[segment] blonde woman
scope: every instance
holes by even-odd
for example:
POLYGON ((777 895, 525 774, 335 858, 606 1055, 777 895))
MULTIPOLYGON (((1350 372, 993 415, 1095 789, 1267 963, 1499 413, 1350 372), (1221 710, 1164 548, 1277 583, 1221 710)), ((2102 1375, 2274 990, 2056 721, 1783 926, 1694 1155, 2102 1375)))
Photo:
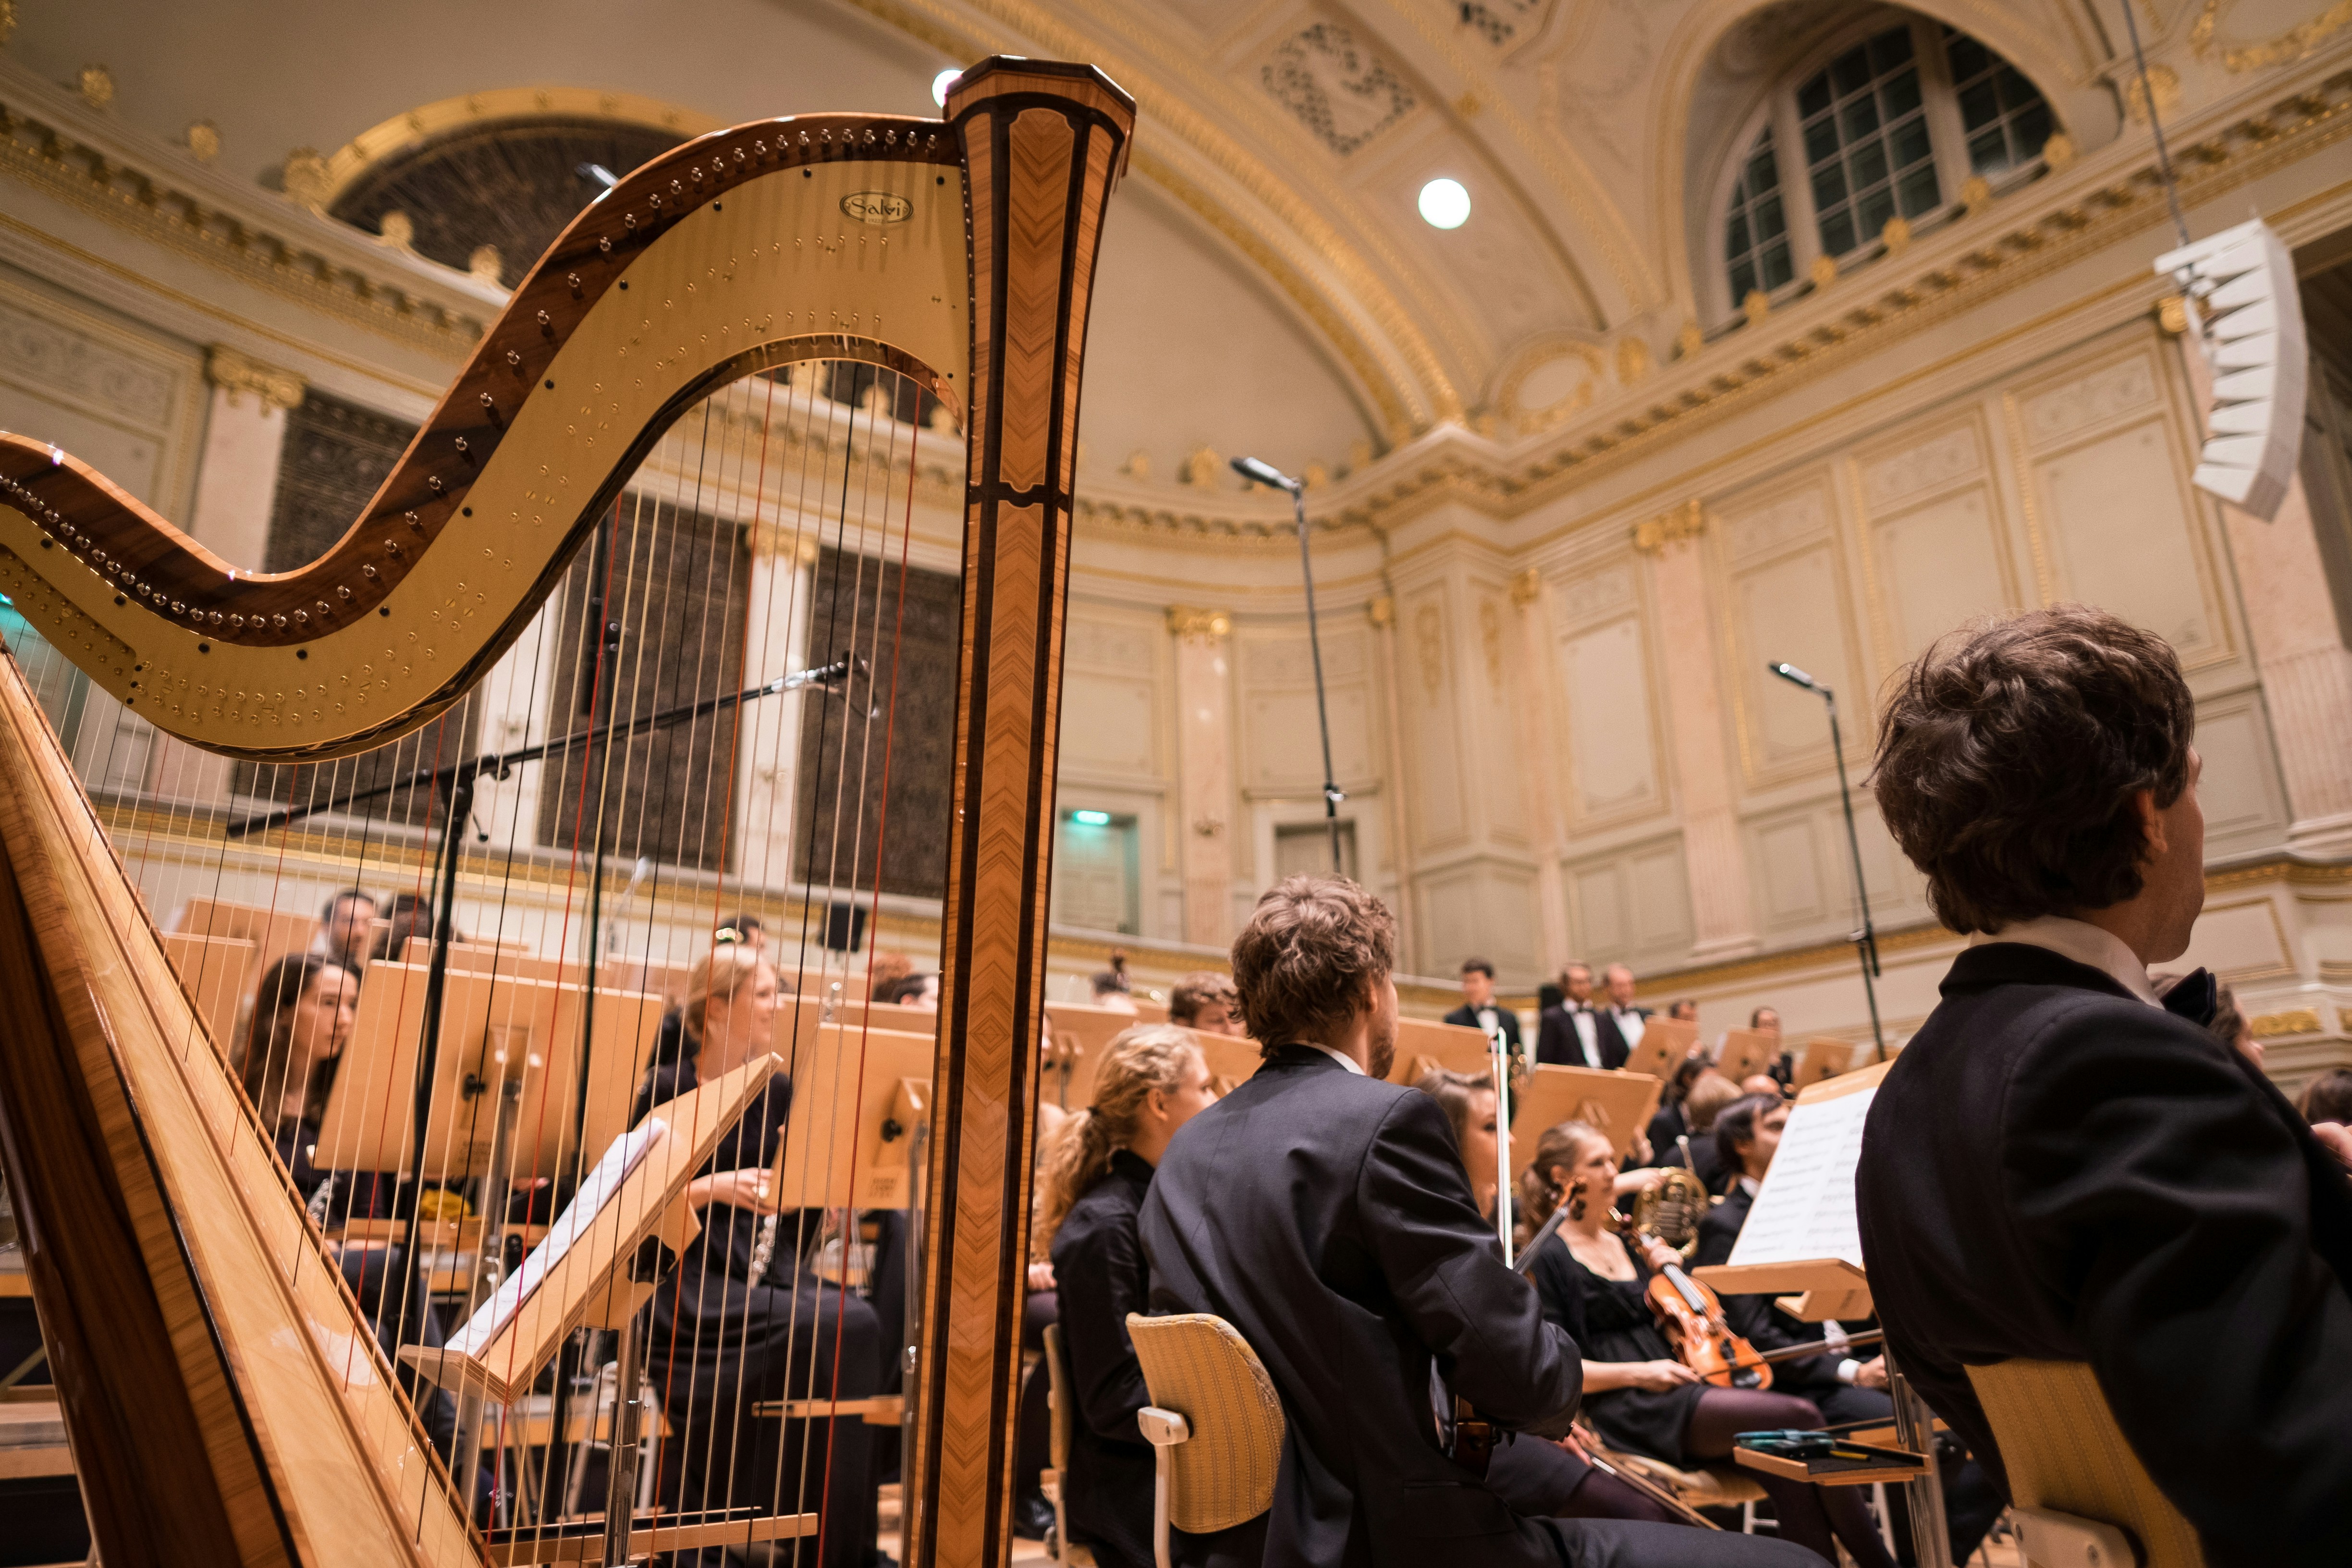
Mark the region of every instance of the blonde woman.
MULTIPOLYGON (((858 1568, 875 1537, 874 1493, 867 1475, 870 1433, 859 1419, 782 1420, 752 1415, 755 1403, 793 1398, 865 1398, 877 1393, 885 1354, 875 1312, 862 1297, 819 1279, 803 1254, 816 1229, 814 1213, 785 1214, 765 1268, 753 1269, 764 1219, 780 1210, 769 1179, 786 1132, 792 1084, 780 1073, 744 1112, 687 1190, 703 1226, 653 1296, 646 1359, 677 1447, 657 1468, 666 1502, 688 1511, 732 1507, 823 1513, 823 1562, 829 1568, 858 1568)), ((683 1004, 635 1102, 635 1120, 642 1121, 655 1106, 731 1071, 773 1048, 773 1021, 782 988, 776 971, 747 943, 720 943, 691 968, 683 1004)), ((726 1554, 715 1548, 674 1563, 721 1568, 726 1554)))
POLYGON ((1216 1099, 1202 1052, 1185 1028, 1163 1025, 1129 1027, 1112 1039, 1097 1073, 1095 1105, 1069 1117, 1041 1162, 1039 1235, 1047 1238, 1058 1289, 1061 1331, 1076 1395, 1069 1467, 1064 1479, 1066 1513, 1072 1541, 1090 1546, 1103 1568, 1149 1568, 1155 1559, 1151 1538, 1153 1457, 1138 1426, 1137 1412, 1149 1403, 1142 1374, 1124 1323, 1129 1311, 1148 1311, 1149 1272, 1138 1235, 1138 1216, 1156 1167, 1178 1130, 1216 1099))

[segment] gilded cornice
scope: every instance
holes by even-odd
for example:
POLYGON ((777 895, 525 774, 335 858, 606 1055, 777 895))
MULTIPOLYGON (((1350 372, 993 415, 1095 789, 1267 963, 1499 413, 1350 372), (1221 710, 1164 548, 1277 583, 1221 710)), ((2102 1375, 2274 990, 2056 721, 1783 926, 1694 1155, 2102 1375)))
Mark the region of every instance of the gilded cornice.
MULTIPOLYGON (((2325 10, 2268 40, 2220 47, 2224 69, 2236 74, 2292 63, 2306 57, 2335 34, 2352 25, 2352 0, 2337 0, 2325 10)), ((2224 0, 2206 0, 2190 32, 2190 47, 2200 58, 2209 58, 2215 51, 2217 28, 2225 6, 2224 0)))
POLYGON ((208 173, 196 164, 185 179, 174 178, 163 156, 134 163, 103 136, 81 133, 74 123, 80 110, 52 100, 64 97, 12 72, 0 76, 0 174, 181 255, 194 258, 247 283, 454 362, 463 356, 485 331, 488 309, 478 314, 419 290, 413 276, 404 278, 396 251, 381 252, 395 265, 371 270, 353 262, 366 242, 352 230, 350 248, 305 242, 299 230, 316 220, 288 207, 286 224, 273 226, 264 205, 273 199, 257 189, 249 205, 234 205, 205 192, 208 173))

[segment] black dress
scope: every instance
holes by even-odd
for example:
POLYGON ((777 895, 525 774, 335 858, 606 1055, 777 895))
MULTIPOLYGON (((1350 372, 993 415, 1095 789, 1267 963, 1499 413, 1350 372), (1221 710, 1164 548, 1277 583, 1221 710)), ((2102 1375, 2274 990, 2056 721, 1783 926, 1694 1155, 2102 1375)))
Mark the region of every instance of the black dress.
POLYGON ((1154 1456, 1139 1427, 1136 1413, 1150 1402, 1125 1321, 1128 1313, 1148 1311, 1150 1275, 1139 1236, 1138 1218, 1153 1175, 1153 1166, 1128 1150, 1114 1152, 1109 1170, 1076 1200, 1055 1235, 1050 1249, 1058 1289, 1061 1330, 1076 1407, 1063 1493, 1070 1539, 1091 1547, 1105 1568, 1147 1568, 1155 1561, 1152 1533, 1154 1456))
MULTIPOLYGON (((1636 1278, 1620 1282, 1597 1275, 1577 1259, 1557 1233, 1544 1243, 1529 1269, 1549 1320, 1566 1330, 1587 1361, 1624 1363, 1676 1359, 1659 1331, 1643 1295, 1651 1273, 1643 1258, 1629 1249, 1636 1278)), ((1583 1416, 1606 1443, 1675 1464, 1682 1463, 1685 1434, 1706 1385, 1689 1383, 1662 1392, 1633 1388, 1585 1393, 1583 1416)))
MULTIPOLYGON (((872 1429, 854 1416, 824 1421, 785 1420, 751 1413, 757 1403, 792 1398, 865 1398, 877 1392, 885 1353, 875 1312, 862 1298, 819 1280, 802 1253, 815 1240, 815 1214, 782 1215, 772 1260, 756 1279, 751 1268, 762 1217, 750 1210, 715 1203, 698 1211, 702 1229, 654 1293, 646 1327, 646 1362, 670 1430, 656 1470, 663 1506, 686 1510, 749 1506, 760 1513, 816 1511, 823 1515, 822 1534, 779 1543, 774 1561, 858 1568, 876 1535, 875 1494, 869 1470, 872 1429)), ((790 1082, 779 1075, 721 1140, 698 1175, 774 1165, 790 1103, 790 1082)), ((654 1068, 636 1098, 632 1121, 698 1083, 692 1058, 654 1068)), ((727 1552, 711 1548, 672 1558, 680 1567, 725 1568, 727 1552)))

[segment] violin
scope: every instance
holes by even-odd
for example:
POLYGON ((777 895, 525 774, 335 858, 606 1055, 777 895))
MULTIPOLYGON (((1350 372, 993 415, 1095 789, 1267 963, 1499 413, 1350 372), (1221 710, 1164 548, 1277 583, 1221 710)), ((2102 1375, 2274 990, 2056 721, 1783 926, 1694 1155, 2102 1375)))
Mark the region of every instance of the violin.
MULTIPOLYGON (((1772 1386, 1770 1362, 1729 1326, 1714 1289, 1691 1279, 1679 1266, 1670 1264, 1652 1276, 1643 1294, 1675 1359, 1697 1373, 1700 1382, 1721 1387, 1761 1391, 1772 1386)), ((1580 1219, 1584 1210, 1584 1182, 1572 1185, 1565 1207, 1580 1219)), ((1622 1226, 1613 1212, 1604 1216, 1605 1226, 1614 1232, 1622 1226)))

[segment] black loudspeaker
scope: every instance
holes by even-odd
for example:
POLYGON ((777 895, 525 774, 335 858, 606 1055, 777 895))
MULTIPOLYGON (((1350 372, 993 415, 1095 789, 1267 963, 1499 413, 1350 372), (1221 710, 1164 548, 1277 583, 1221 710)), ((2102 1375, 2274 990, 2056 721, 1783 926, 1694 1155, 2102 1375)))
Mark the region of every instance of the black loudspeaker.
POLYGON ((855 952, 862 951, 868 910, 863 904, 829 902, 826 907, 824 944, 827 950, 838 952, 855 952))

